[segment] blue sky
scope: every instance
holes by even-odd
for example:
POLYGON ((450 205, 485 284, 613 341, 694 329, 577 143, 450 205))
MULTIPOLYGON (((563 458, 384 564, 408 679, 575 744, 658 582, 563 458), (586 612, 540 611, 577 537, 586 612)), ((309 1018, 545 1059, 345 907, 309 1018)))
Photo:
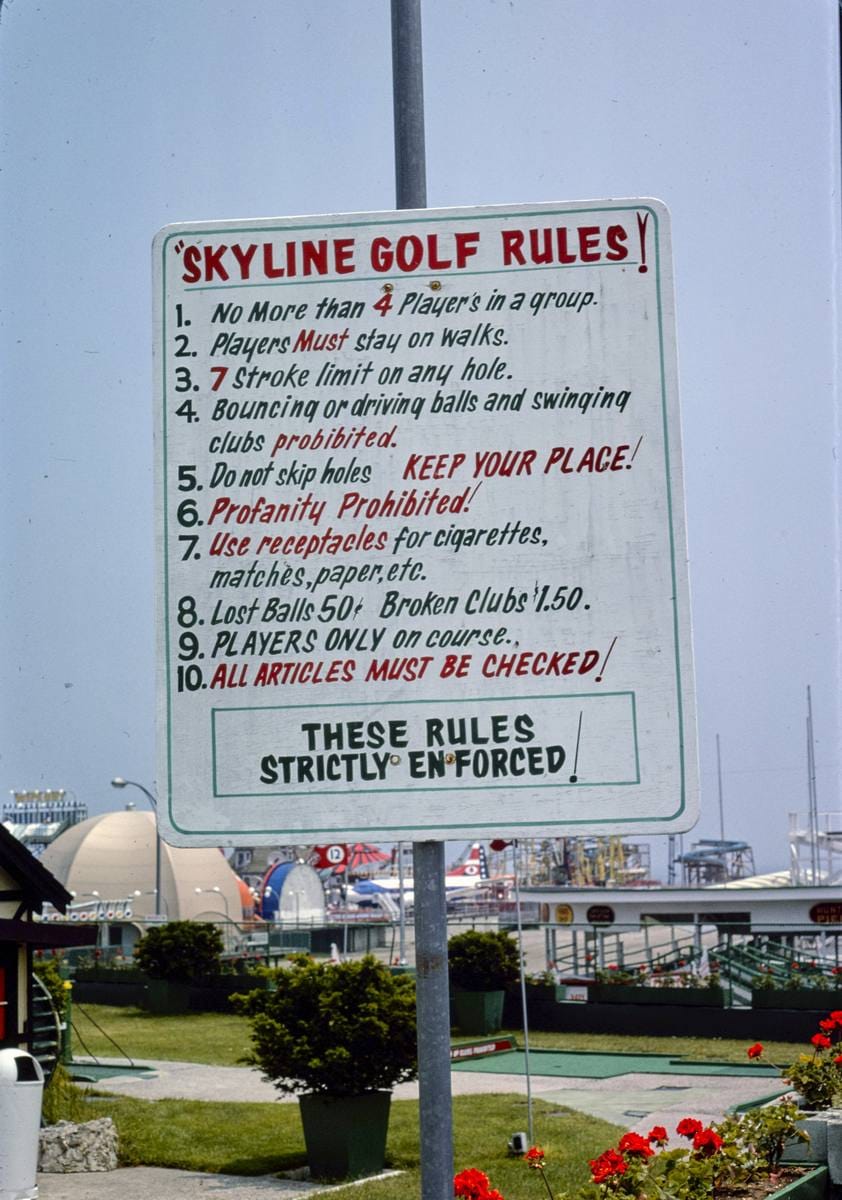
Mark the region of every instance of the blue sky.
MULTIPOLYGON (((839 54, 836 4, 823 0, 427 0, 423 6, 429 204, 443 206, 657 195, 672 209, 690 568, 694 618, 703 814, 694 838, 718 832, 715 736, 721 734, 727 834, 754 842, 760 867, 784 864, 787 812, 806 807, 805 689, 813 686, 820 809, 839 808, 840 701, 838 304, 839 232, 839 54)), ((5 788, 64 786, 99 812, 120 802, 107 781, 117 773, 151 785, 154 779, 151 238, 167 222, 384 209, 394 204, 389 6, 384 0, 165 0, 5 1, 0 12, 1 258, 3 673, 0 780, 5 788)))

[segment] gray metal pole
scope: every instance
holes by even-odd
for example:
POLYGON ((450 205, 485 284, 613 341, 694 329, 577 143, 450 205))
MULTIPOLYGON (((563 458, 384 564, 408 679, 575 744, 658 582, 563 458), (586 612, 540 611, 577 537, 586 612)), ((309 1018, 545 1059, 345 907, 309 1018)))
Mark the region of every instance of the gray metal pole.
POLYGON ((113 787, 122 788, 126 786, 133 786, 137 788, 146 796, 149 801, 155 817, 155 901, 156 915, 163 915, 162 905, 163 901, 161 889, 162 883, 161 877, 162 873, 161 839, 159 830, 158 803, 157 799, 150 790, 136 781, 126 780, 121 777, 116 777, 110 782, 113 787))
MULTIPOLYGON (((447 927, 444 843, 429 841, 413 844, 415 920, 422 1200, 448 1200, 452 1196, 453 1153, 450 1063, 450 1025, 447 959, 447 927)), ((391 0, 396 196, 396 208, 422 208, 427 205, 420 0, 391 0)))
POLYGON ((444 847, 442 841, 417 842, 413 846, 416 954, 417 1012, 422 1200, 450 1200, 453 1188, 453 1153, 450 1060, 450 1021, 447 958, 447 917, 446 913, 444 847))
POLYGON ((398 864, 399 898, 399 966, 406 966, 406 911, 404 883, 403 842, 397 842, 398 864))
POLYGON ((716 737, 717 765, 718 787, 719 815, 720 831, 720 841, 724 842, 725 838, 724 833, 724 806, 722 780, 720 737, 717 732, 716 737))
POLYGON ((520 865, 518 840, 514 840, 514 865, 516 908, 520 984, 524 1043, 524 1064, 527 1092, 527 1134, 530 1147, 534 1144, 533 1129, 533 1112, 531 1082, 529 1033, 525 970, 525 956, 523 944, 523 936, 519 882, 520 865))
POLYGON ((426 176, 420 0, 391 0, 394 127, 395 154, 396 204, 398 209, 426 207, 426 176))
POLYGON ((811 687, 807 685, 807 736, 809 819, 811 851, 812 883, 814 887, 819 883, 820 873, 819 826, 815 766, 815 759, 811 691, 811 687))

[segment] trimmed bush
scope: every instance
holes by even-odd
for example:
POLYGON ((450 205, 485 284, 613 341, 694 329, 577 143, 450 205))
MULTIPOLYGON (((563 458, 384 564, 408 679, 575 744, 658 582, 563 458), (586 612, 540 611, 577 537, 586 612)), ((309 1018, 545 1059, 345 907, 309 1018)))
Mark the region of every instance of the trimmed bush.
POLYGON ((516 942, 504 931, 481 931, 469 930, 450 938, 448 944, 448 962, 451 986, 458 990, 475 992, 504 990, 507 984, 515 981, 519 975, 519 956, 516 942))
POLYGON ((219 974, 221 970, 221 957, 224 947, 222 936, 214 923, 176 921, 152 928, 139 940, 135 948, 134 961, 150 978, 198 985, 219 974))
POLYGON ((259 1067, 280 1092, 307 1091, 340 1098, 378 1090, 390 1090, 396 1083, 414 1078, 417 1072, 414 980, 407 976, 396 976, 371 956, 343 963, 317 963, 304 956, 294 956, 290 969, 279 968, 275 976, 275 991, 258 991, 232 998, 236 1010, 251 1018, 252 1051, 245 1060, 259 1067))

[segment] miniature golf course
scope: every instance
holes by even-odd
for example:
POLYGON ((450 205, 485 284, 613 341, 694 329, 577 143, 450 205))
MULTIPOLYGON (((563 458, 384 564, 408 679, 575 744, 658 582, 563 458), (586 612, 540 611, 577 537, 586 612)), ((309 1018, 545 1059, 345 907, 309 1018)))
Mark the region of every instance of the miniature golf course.
MULTIPOLYGON (((595 1079, 603 1079, 629 1074, 666 1074, 689 1075, 779 1077, 780 1073, 777 1067, 749 1062, 744 1064, 724 1062, 691 1060, 669 1055, 620 1052, 615 1053, 576 1051, 561 1051, 538 1049, 529 1052, 529 1067, 532 1075, 595 1079)), ((514 1048, 463 1059, 452 1063, 452 1070, 508 1074, 525 1074, 525 1054, 523 1049, 514 1048)))

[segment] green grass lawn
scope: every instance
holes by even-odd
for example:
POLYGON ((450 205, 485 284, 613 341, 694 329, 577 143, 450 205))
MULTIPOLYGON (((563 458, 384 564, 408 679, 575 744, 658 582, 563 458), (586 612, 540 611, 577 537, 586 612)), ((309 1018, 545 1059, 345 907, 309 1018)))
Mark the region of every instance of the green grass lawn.
MULTIPOLYGON (((274 1174, 307 1164, 297 1104, 245 1103, 209 1103, 181 1100, 149 1102, 126 1097, 85 1094, 80 1119, 78 1101, 73 1114, 76 1120, 111 1115, 118 1127, 123 1165, 149 1165, 245 1175, 274 1174)), ((541 1200, 542 1184, 521 1160, 507 1156, 507 1140, 514 1131, 526 1129, 526 1102, 523 1096, 489 1095, 453 1098, 455 1170, 479 1166, 508 1200, 541 1200)), ((549 1176, 556 1191, 586 1183, 589 1177, 587 1161, 615 1142, 622 1132, 618 1127, 542 1101, 534 1101, 535 1138, 547 1151, 549 1176)), ((359 1185, 353 1193, 362 1200, 409 1200, 420 1195, 420 1181, 417 1102, 393 1101, 387 1150, 387 1167, 408 1172, 399 1178, 359 1185)))
MULTIPOLYGON (((140 1009, 76 1004, 73 1011, 73 1023, 78 1033, 73 1042, 75 1054, 80 1056, 89 1052, 102 1057, 117 1056, 115 1048, 92 1022, 91 1018, 132 1058, 184 1061, 226 1066, 237 1065, 250 1048, 248 1018, 232 1015, 207 1013, 178 1016, 162 1016, 145 1013, 140 1009)), ((597 1034, 531 1032, 530 1043, 533 1048, 582 1051, 660 1053, 691 1058, 745 1062, 748 1041, 710 1038, 633 1036, 597 1034)), ((770 1042, 765 1044, 767 1060, 781 1064, 792 1062, 805 1048, 802 1043, 770 1042)), ((513 1035, 522 1046, 522 1033, 515 1031, 513 1035)))
POLYGON ((163 1016, 149 1013, 137 1008, 76 1004, 73 1008, 73 1050, 76 1057, 90 1054, 107 1058, 119 1057, 119 1053, 113 1042, 126 1054, 135 1059, 157 1059, 225 1066, 242 1065, 241 1060, 250 1047, 248 1018, 232 1014, 196 1013, 179 1016, 163 1016))
MULTIPOLYGON (((177 1100, 153 1102, 70 1089, 65 1097, 66 1111, 52 1114, 78 1120, 110 1115, 119 1127, 121 1162, 246 1175, 278 1173, 306 1165, 306 1158, 297 1103, 213 1103, 177 1100)), ((107 1058, 117 1054, 106 1033, 132 1057, 235 1066, 249 1048, 248 1019, 221 1014, 151 1015, 137 1009, 76 1005, 73 1019, 89 1051, 107 1058)), ((526 1099, 519 1095, 479 1095, 453 1098, 455 1170, 471 1166, 483 1169, 506 1200, 540 1200, 545 1194, 535 1172, 507 1154, 507 1141, 513 1132, 527 1129, 526 1099)), ((622 1131, 615 1126, 537 1099, 534 1103, 535 1139, 548 1153, 548 1177, 555 1193, 578 1187, 590 1178, 586 1162, 616 1142, 622 1131)), ((746 1044, 729 1039, 632 1037, 614 1035, 543 1033, 531 1034, 532 1047, 583 1051, 661 1053, 694 1058, 745 1062, 746 1044)), ((388 1166, 407 1172, 399 1178, 362 1184, 354 1192, 355 1200, 409 1200, 420 1195, 417 1102, 393 1101, 388 1146, 388 1166)), ((771 1061, 788 1063, 804 1048, 799 1044, 769 1043, 766 1048, 771 1061)), ((77 1056, 86 1053, 78 1037, 73 1043, 77 1056)), ((513 1035, 522 1046, 522 1034, 513 1035)))

